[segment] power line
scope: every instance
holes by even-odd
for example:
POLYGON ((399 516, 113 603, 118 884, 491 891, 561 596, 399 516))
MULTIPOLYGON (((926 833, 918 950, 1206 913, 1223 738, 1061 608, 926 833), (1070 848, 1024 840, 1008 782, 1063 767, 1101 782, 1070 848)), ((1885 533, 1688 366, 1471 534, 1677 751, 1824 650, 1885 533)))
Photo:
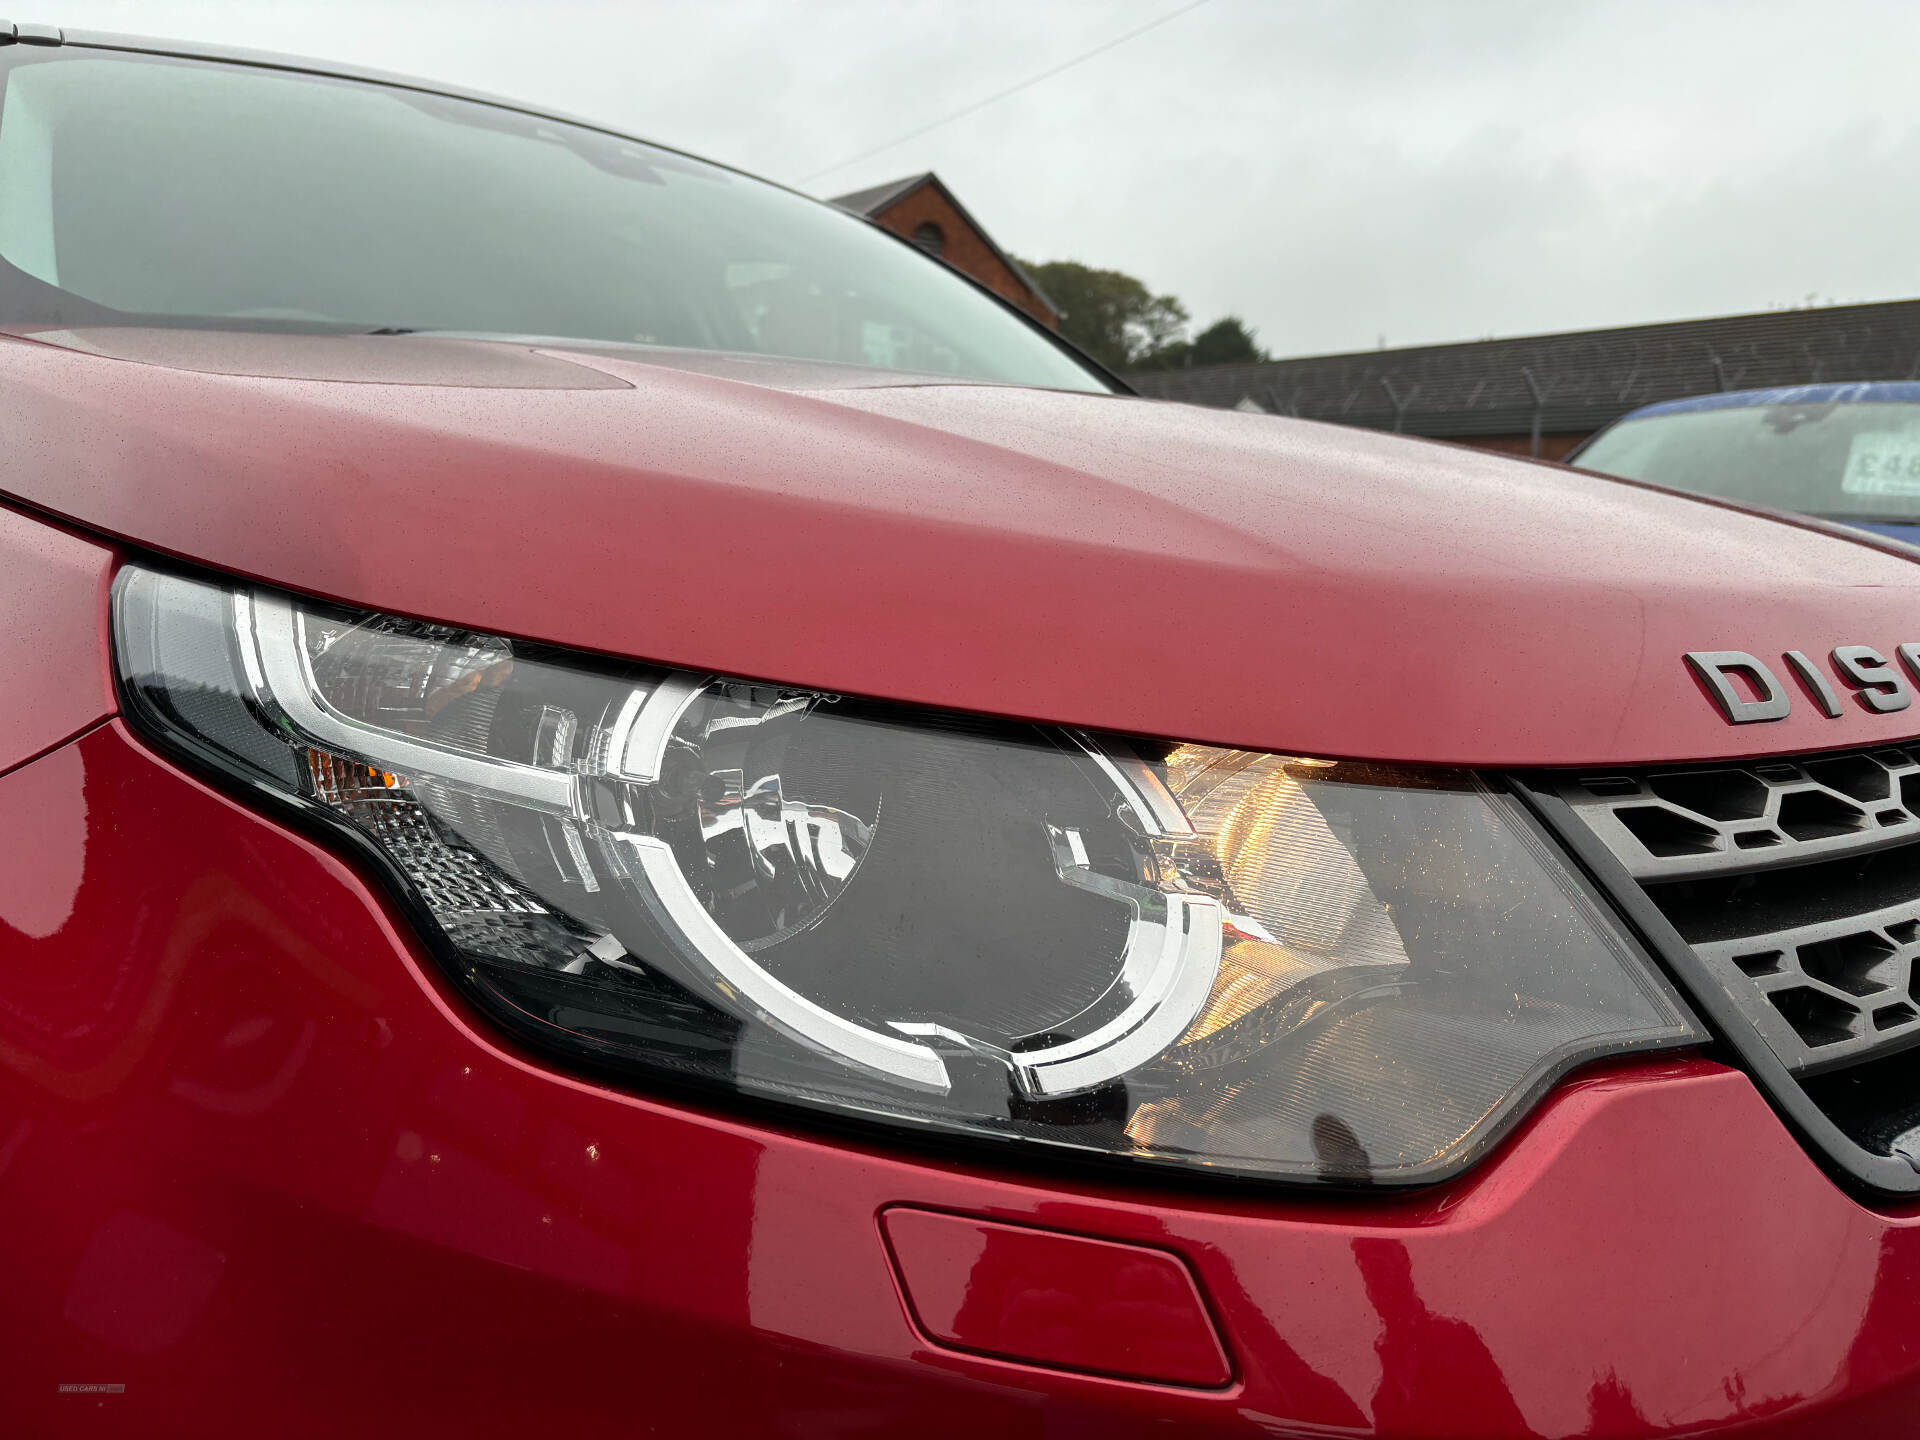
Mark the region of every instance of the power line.
POLYGON ((821 177, 871 157, 987 107, 1096 57, 1126 42, 1199 8, 1210 0, 1191 0, 1187 4, 1064 62, 922 126, 799 179, 795 184, 806 185, 821 177))

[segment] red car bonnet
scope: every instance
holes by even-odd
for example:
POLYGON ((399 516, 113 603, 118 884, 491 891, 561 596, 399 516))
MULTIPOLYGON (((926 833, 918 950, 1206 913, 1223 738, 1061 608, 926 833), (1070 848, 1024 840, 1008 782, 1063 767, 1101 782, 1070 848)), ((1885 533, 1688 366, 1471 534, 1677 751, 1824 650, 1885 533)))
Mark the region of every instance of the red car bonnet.
POLYGON ((1681 660, 1686 650, 1805 651, 1920 640, 1920 569, 1905 559, 1790 525, 1595 477, 1376 433, 1122 398, 959 384, 918 384, 845 367, 434 339, 101 331, 0 339, 8 427, 0 490, 38 509, 176 556, 332 599, 544 641, 823 689, 1252 748, 1416 762, 1519 766, 1667 761, 1871 744, 1912 734, 1915 718, 1853 706, 1831 721, 1803 696, 1784 722, 1731 727, 1681 660))

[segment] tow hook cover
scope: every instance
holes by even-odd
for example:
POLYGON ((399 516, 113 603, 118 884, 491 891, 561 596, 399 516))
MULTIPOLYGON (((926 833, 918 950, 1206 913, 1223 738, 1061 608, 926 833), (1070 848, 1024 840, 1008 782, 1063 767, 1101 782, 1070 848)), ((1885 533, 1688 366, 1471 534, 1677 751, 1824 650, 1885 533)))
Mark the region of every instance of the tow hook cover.
POLYGON ((883 1210, 880 1224, 912 1322, 928 1339, 941 1346, 1057 1369, 1188 1387, 1221 1387, 1231 1382, 1232 1368, 1195 1276, 1181 1257, 1161 1249, 905 1206, 883 1210))

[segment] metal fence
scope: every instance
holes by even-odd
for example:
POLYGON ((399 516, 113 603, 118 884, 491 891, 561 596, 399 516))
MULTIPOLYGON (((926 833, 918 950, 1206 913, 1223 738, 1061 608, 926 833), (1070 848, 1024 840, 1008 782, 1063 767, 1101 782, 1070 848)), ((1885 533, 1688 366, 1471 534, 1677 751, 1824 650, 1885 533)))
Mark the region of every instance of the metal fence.
POLYGON ((1592 331, 1137 374, 1128 378, 1142 393, 1201 404, 1246 409, 1431 437, 1527 436, 1536 455, 1545 435, 1592 432, 1643 404, 1712 392, 1852 380, 1920 379, 1920 300, 1787 311, 1603 331, 1592 331))

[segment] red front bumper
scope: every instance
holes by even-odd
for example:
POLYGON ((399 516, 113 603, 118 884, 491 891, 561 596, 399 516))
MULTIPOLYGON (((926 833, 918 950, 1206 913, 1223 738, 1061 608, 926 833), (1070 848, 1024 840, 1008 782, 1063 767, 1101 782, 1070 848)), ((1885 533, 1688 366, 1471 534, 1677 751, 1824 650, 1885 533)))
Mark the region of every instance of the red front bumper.
POLYGON ((230 802, 150 754, 114 720, 0 780, 0 1179, 10 1269, 0 1286, 0 1410, 10 1433, 248 1434, 593 1434, 1020 1436, 1239 1433, 1471 1436, 1692 1434, 1747 1422, 1759 1435, 1899 1435, 1920 1428, 1920 1217, 1864 1209, 1823 1176, 1742 1075, 1696 1058, 1595 1070, 1561 1087, 1499 1152, 1458 1184, 1404 1198, 1311 1198, 1292 1191, 1178 1191, 1000 1173, 722 1118, 567 1078, 515 1050, 467 1013, 362 878, 324 850, 230 802), (902 1303, 879 1218, 901 1204, 1146 1245, 1189 1264, 1223 1337, 1232 1378, 1215 1388, 1151 1385, 987 1358, 936 1344, 902 1303))

